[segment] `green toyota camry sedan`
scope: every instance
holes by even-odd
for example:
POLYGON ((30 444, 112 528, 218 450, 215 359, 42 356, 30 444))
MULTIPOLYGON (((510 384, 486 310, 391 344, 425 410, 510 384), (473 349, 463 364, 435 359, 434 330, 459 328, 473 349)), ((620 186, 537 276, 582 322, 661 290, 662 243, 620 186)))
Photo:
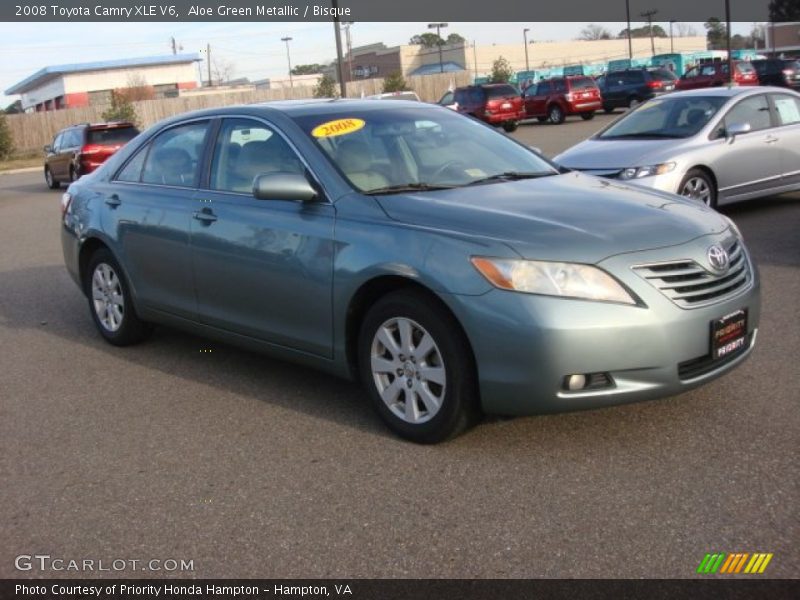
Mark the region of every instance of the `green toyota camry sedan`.
POLYGON ((145 130, 95 172, 72 184, 62 198, 62 241, 66 267, 86 297, 96 328, 109 343, 122 346, 142 341, 154 324, 176 327, 361 381, 384 422, 397 434, 418 442, 434 443, 456 435, 485 414, 520 415, 598 407, 677 394, 717 378, 739 365, 755 346, 760 309, 758 273, 733 221, 689 198, 559 169, 530 149, 483 124, 442 107, 420 103, 332 100, 283 102, 223 108, 180 115, 145 130))

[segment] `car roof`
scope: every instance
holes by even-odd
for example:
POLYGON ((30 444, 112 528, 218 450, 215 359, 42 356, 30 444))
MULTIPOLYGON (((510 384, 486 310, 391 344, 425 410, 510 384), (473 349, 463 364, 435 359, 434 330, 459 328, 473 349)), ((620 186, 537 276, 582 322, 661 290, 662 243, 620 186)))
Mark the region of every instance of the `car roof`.
POLYGON ((702 96, 707 97, 711 96, 720 97, 733 97, 747 95, 754 95, 767 92, 786 92, 787 88, 782 88, 771 86, 723 86, 719 87, 700 88, 696 89, 672 92, 663 98, 682 96, 702 96))

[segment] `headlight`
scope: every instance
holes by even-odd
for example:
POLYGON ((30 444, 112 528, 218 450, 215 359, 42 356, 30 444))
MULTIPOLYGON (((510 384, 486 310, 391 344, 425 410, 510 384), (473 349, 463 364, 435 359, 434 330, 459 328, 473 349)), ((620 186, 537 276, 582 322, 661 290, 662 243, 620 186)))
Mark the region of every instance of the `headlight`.
POLYGON ((659 164, 639 167, 633 167, 624 169, 619 177, 626 180, 664 174, 673 171, 676 165, 674 162, 668 162, 659 164))
POLYGON ((476 257, 472 257, 471 261, 478 271, 491 283, 498 288, 527 293, 631 304, 637 303, 626 290, 614 279, 599 268, 584 264, 476 257))
POLYGON ((743 239, 741 232, 735 222, 729 217, 725 215, 722 215, 736 235, 739 239, 743 239))

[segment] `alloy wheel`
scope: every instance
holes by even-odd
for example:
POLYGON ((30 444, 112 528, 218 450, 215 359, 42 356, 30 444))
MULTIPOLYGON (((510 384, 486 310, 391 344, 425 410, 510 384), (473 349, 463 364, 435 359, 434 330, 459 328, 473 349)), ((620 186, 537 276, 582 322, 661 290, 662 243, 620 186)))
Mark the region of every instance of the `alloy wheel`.
POLYGON ((709 207, 711 203, 711 190, 707 182, 701 177, 692 177, 686 181, 681 191, 681 195, 703 203, 709 207))
POLYGON ((93 307, 99 322, 106 330, 113 333, 119 330, 122 325, 125 313, 125 302, 120 280, 113 268, 105 263, 99 263, 93 271, 91 288, 93 307))

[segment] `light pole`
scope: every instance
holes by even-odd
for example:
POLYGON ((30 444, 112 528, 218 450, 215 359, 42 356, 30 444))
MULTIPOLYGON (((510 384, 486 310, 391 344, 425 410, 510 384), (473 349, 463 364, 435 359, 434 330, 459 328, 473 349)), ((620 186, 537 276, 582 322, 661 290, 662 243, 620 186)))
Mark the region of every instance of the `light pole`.
POLYGON ((525 53, 526 71, 530 71, 529 64, 528 44, 527 37, 527 33, 531 30, 528 28, 524 28, 523 33, 525 53))
POLYGON ((293 89, 292 69, 290 56, 289 43, 294 38, 290 37, 284 37, 280 40, 286 43, 287 55, 288 66, 289 70, 290 88, 293 89))
POLYGON ((337 54, 337 72, 340 88, 340 94, 342 98, 346 98, 346 86, 343 75, 343 63, 341 42, 340 29, 340 22, 338 14, 338 0, 331 0, 331 4, 334 14, 333 18, 334 22, 335 42, 337 54))
POLYGON ((345 30, 346 47, 347 55, 348 71, 347 80, 351 82, 353 74, 352 76, 353 71, 352 66, 352 45, 351 41, 350 28, 355 22, 341 22, 345 30))
POLYGON ((440 33, 440 29, 448 27, 448 23, 432 23, 428 24, 428 29, 436 29, 437 33, 437 45, 439 49, 440 72, 444 73, 443 65, 441 37, 440 33))
POLYGON ((677 21, 673 20, 669 21, 670 44, 671 53, 674 53, 673 29, 673 24, 677 21))
POLYGON ((728 75, 729 83, 733 81, 733 67, 731 43, 731 23, 730 0, 725 0, 726 30, 727 61, 728 67, 728 75))
POLYGON ((653 33, 652 24, 652 17, 659 12, 655 9, 650 10, 644 11, 639 15, 648 19, 648 25, 649 33, 651 41, 651 47, 652 55, 655 55, 655 50, 653 33))
POLYGON ((629 60, 633 60, 632 43, 631 27, 630 10, 630 0, 625 0, 626 10, 627 31, 627 35, 629 54, 629 60))

